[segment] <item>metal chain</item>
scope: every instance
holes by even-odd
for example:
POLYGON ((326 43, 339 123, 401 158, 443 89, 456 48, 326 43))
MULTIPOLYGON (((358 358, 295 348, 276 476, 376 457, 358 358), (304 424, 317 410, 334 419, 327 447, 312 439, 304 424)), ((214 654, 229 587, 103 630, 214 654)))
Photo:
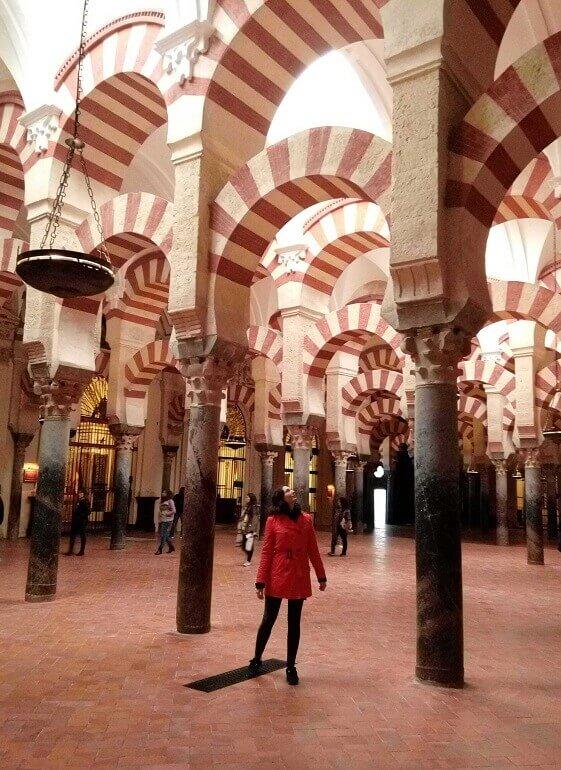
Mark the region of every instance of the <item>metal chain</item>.
POLYGON ((81 103, 83 95, 82 79, 83 73, 83 62, 86 40, 89 5, 89 0, 84 0, 79 48, 78 53, 76 92, 74 115, 74 125, 72 138, 67 139, 68 150, 53 207, 40 248, 43 249, 49 238, 49 249, 53 248, 60 221, 61 212, 67 189, 69 175, 76 153, 78 153, 94 218, 100 237, 99 251, 109 262, 109 257, 104 242, 104 235, 101 221, 94 197, 91 182, 83 155, 84 143, 79 137, 79 132, 81 109, 81 103))

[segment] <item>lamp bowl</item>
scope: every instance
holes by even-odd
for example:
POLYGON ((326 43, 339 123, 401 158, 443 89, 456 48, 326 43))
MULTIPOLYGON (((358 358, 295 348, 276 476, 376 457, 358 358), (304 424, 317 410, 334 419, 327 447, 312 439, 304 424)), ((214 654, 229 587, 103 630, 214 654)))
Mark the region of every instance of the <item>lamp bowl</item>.
POLYGON ((111 266, 103 256, 55 248, 31 250, 20 253, 17 258, 16 273, 28 285, 40 291, 62 298, 70 298, 96 295, 104 292, 114 284, 114 274, 111 266))

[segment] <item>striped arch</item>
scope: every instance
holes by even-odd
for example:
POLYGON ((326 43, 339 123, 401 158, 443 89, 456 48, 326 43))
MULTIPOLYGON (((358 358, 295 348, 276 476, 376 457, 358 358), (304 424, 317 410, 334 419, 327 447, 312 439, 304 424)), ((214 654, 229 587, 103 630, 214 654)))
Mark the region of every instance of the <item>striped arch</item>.
POLYGON ((359 362, 359 370, 362 373, 377 369, 386 369, 401 372, 403 367, 403 359, 401 351, 396 350, 386 344, 375 344, 367 347, 361 354, 359 362))
POLYGON ((140 253, 129 265, 124 275, 125 286, 123 296, 116 300, 107 303, 106 310, 106 318, 118 317, 127 321, 156 329, 168 305, 170 268, 169 264, 161 251, 152 247, 140 253))
POLYGON ((391 417, 385 416, 378 421, 373 427, 370 433, 369 440, 369 451, 362 450, 360 454, 368 454, 370 451, 375 452, 379 452, 381 446, 385 439, 390 438, 390 446, 393 450, 397 449, 400 443, 407 443, 409 437, 410 431, 409 425, 402 417, 396 416, 391 417))
POLYGON ((491 323, 499 319, 520 319, 525 318, 534 320, 543 326, 557 333, 561 330, 561 296, 547 288, 533 284, 510 281, 512 282, 492 281, 489 285, 493 311, 493 317, 491 323))
POLYGON ((561 134, 561 33, 557 33, 530 50, 504 72, 476 102, 465 118, 451 144, 451 165, 446 197, 448 206, 465 212, 468 216, 461 216, 452 228, 458 243, 468 243, 473 251, 469 256, 477 265, 484 265, 486 235, 508 190, 528 164, 561 134))
POLYGON ((500 393, 508 398, 512 398, 515 390, 515 379, 514 375, 502 366, 492 361, 485 361, 480 358, 461 361, 459 366, 461 373, 459 377, 459 382, 462 383, 474 382, 481 383, 494 387, 500 393))
POLYGON ((359 41, 383 38, 383 32, 378 7, 385 3, 365 0, 280 0, 254 0, 250 3, 219 0, 213 20, 217 33, 211 44, 208 55, 198 68, 202 76, 188 86, 191 94, 206 93, 202 129, 213 132, 219 142, 230 146, 234 141, 241 155, 246 159, 262 149, 272 120, 286 93, 298 75, 317 58, 332 49, 338 49, 359 41))
POLYGON ((323 378, 328 364, 334 354, 340 351, 356 355, 357 363, 364 346, 370 342, 374 334, 395 350, 399 349, 402 337, 382 319, 379 305, 369 303, 363 304, 349 305, 324 317, 318 322, 304 341, 304 374, 310 378, 323 378))
POLYGON ((6 92, 0 95, 0 238, 11 238, 14 234, 14 229, 24 201, 24 165, 26 150, 26 139, 25 128, 18 122, 24 110, 21 98, 17 92, 6 92))
POLYGON ((343 415, 348 416, 354 416, 358 411, 366 399, 372 396, 376 396, 380 391, 394 394, 395 398, 399 398, 399 392, 403 384, 403 377, 401 374, 387 370, 378 370, 361 374, 351 380, 342 390, 343 415))
POLYGON ((166 368, 176 367, 177 363, 169 348, 169 340, 157 340, 150 343, 133 355, 125 367, 125 394, 127 398, 143 398, 155 377, 166 368))
POLYGON ((251 354, 256 355, 262 355, 273 361, 280 370, 282 362, 283 343, 281 334, 270 327, 258 326, 251 326, 247 332, 248 347, 251 354))
MULTIPOLYGON (((145 249, 150 243, 158 247, 167 256, 171 248, 173 233, 173 206, 169 201, 148 193, 127 193, 113 198, 100 206, 100 215, 108 250, 114 266, 119 268, 133 255, 145 249)), ((89 253, 99 246, 99 236, 93 215, 89 215, 76 230, 77 236, 84 251, 89 253)))
POLYGON ((535 385, 536 405, 545 409, 549 408, 552 399, 559 386, 557 379, 557 367, 555 361, 536 373, 535 380, 535 385))
POLYGON ((552 214, 549 208, 544 204, 535 199, 522 195, 515 196, 511 195, 506 195, 497 212, 494 222, 495 225, 504 223, 508 221, 527 218, 535 218, 550 221, 554 220, 552 214))
POLYGON ((458 412, 481 421, 485 426, 487 423, 487 409, 486 402, 472 396, 470 396, 460 393, 458 399, 458 412))
POLYGON ((269 406, 268 411, 268 418, 274 420, 281 420, 282 396, 282 384, 280 381, 276 386, 269 391, 269 395, 268 402, 269 406))
POLYGON ((219 276, 241 286, 250 287, 259 262, 278 230, 299 212, 317 203, 334 198, 361 198, 386 202, 391 176, 391 147, 387 142, 364 131, 332 127, 326 127, 305 131, 264 150, 238 171, 221 191, 212 208, 211 219, 211 270, 219 276))
POLYGON ((29 248, 29 244, 25 242, 15 239, 8 238, 0 242, 0 306, 4 306, 13 296, 16 291, 24 285, 15 272, 16 261, 18 252, 29 248))
POLYGON ((247 383, 233 381, 229 383, 228 392, 228 403, 235 404, 243 408, 245 415, 249 415, 252 413, 255 401, 255 388, 247 383))
POLYGON ((167 420, 167 435, 175 438, 178 443, 180 443, 184 428, 186 408, 185 407, 185 394, 179 393, 175 393, 170 399, 168 407, 167 420))

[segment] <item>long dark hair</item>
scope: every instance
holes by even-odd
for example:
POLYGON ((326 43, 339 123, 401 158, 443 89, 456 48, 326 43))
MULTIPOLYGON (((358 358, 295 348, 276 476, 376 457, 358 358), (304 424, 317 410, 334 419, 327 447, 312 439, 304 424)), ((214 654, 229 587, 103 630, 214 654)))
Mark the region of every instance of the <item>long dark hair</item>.
POLYGON ((292 509, 290 507, 284 498, 285 492, 285 488, 280 488, 274 492, 272 498, 273 510, 271 511, 271 515, 286 515, 292 520, 297 520, 302 513, 300 504, 296 501, 292 509))

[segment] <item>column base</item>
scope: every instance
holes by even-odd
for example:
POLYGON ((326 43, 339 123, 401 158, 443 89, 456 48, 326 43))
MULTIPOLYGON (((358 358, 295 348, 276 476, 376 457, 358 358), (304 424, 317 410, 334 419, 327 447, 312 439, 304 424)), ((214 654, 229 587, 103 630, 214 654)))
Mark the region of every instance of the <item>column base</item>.
POLYGON ((425 667, 417 665, 415 669, 415 676, 418 681, 424 684, 428 684, 450 688, 460 689, 464 687, 464 674, 463 669, 460 671, 454 671, 429 667, 425 667))
POLYGON ((31 603, 36 603, 52 601, 56 598, 56 586, 52 590, 49 586, 49 588, 37 593, 31 593, 26 590, 25 597, 25 601, 31 603))
POLYGON ((501 530, 497 529, 496 538, 496 544, 499 546, 509 546, 509 534, 508 529, 501 530))
POLYGON ((178 628, 177 631, 178 634, 187 635, 198 635, 205 634, 210 632, 211 628, 210 624, 203 626, 188 626, 182 629, 178 628))
POLYGON ((109 545, 110 550, 124 550, 126 546, 126 544, 124 540, 122 541, 117 542, 113 543, 110 543, 110 547, 109 545))
POLYGON ((527 561, 528 565, 537 566, 544 566, 544 559, 543 554, 540 558, 540 556, 535 557, 528 555, 527 561))

